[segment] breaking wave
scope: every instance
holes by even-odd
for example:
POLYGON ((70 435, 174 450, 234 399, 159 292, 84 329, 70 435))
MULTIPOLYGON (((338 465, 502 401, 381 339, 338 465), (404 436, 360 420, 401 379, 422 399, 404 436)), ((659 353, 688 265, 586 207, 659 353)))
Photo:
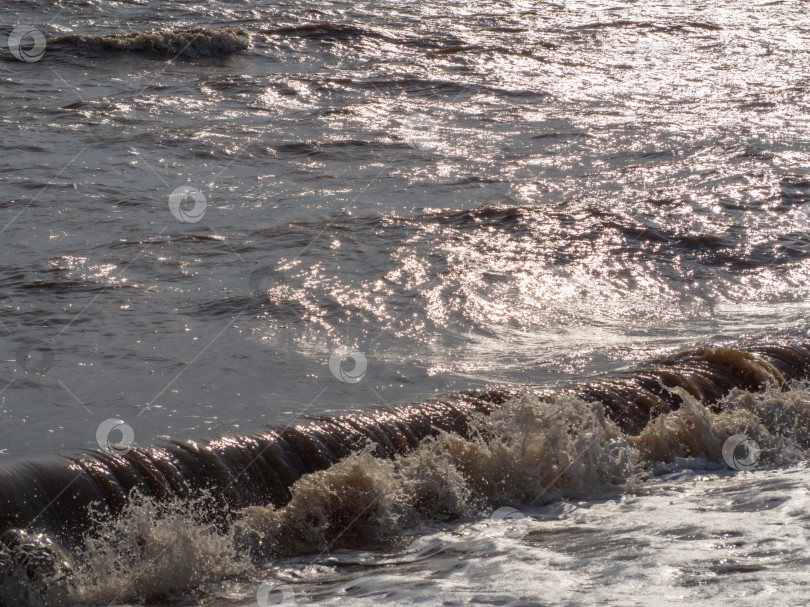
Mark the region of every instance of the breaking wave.
POLYGON ((160 597, 210 580, 243 575, 270 559, 323 553, 330 550, 379 548, 419 525, 452 521, 503 506, 521 507, 565 498, 594 499, 626 492, 644 492, 645 479, 675 468, 719 469, 724 441, 735 434, 746 434, 762 447, 760 467, 780 466, 804 460, 810 445, 810 388, 805 380, 810 370, 810 349, 806 346, 770 346, 750 352, 729 348, 699 348, 651 363, 625 376, 557 392, 501 391, 461 394, 451 401, 409 407, 365 417, 320 418, 313 423, 258 437, 220 439, 204 445, 191 442, 132 452, 116 458, 95 454, 60 464, 74 475, 76 488, 63 485, 71 477, 58 474, 59 461, 25 462, 26 467, 0 470, 0 506, 4 521, 0 559, 0 605, 94 603, 160 597), (52 512, 34 515, 50 499, 52 512))
POLYGON ((202 26, 171 31, 150 31, 125 34, 103 35, 75 34, 60 36, 49 40, 49 44, 67 45, 95 51, 129 51, 148 52, 161 55, 195 57, 223 56, 243 52, 250 47, 250 35, 246 30, 236 27, 226 27, 219 29, 209 29, 202 26))

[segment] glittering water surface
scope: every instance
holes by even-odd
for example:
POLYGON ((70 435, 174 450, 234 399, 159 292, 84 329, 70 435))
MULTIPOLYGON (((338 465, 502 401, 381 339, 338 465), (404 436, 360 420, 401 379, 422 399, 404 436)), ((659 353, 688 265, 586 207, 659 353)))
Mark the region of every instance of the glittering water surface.
MULTIPOLYGON (((739 345, 806 334, 810 269, 810 53, 805 2, 453 2, 136 2, 5 2, 0 41, 20 23, 40 29, 49 40, 42 60, 26 63, 0 52, 0 121, 4 151, 0 176, 0 344, 0 460, 96 446, 99 423, 118 417, 131 427, 137 444, 245 431, 307 415, 364 410, 380 403, 410 402, 468 387, 569 384, 659 354, 709 342, 739 345), (341 346, 360 353, 356 378, 340 382, 329 368, 330 355, 341 346), (191 44, 173 30, 206 27, 191 44)), ((663 555, 661 575, 688 576, 663 555)), ((620 503, 584 509, 584 515, 629 507, 620 503)), ((584 577, 596 585, 611 572, 597 568, 584 577)), ((599 537, 599 554, 611 559, 610 537, 599 537)), ((357 603, 381 598, 359 585, 357 603)), ((467 602, 449 591, 437 603, 467 602)), ((663 488, 648 506, 664 509, 663 488)), ((565 558, 551 549, 536 562, 565 558)))

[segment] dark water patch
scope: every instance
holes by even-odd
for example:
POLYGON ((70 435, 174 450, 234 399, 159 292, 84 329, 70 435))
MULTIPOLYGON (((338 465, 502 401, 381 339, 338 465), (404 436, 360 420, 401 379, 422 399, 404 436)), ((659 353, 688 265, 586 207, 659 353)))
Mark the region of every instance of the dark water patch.
POLYGON ((407 93, 416 97, 426 97, 435 98, 439 96, 449 97, 454 101, 461 101, 475 94, 492 94, 507 99, 523 99, 527 103, 536 100, 546 99, 548 94, 544 92, 502 88, 474 83, 462 83, 450 80, 441 80, 411 77, 404 78, 384 79, 375 78, 362 80, 346 78, 334 78, 326 81, 344 85, 348 87, 365 90, 370 89, 378 92, 387 91, 398 93, 407 93))
POLYGON ((522 225, 527 229, 534 212, 531 208, 498 204, 492 204, 481 207, 460 211, 422 215, 421 219, 462 229, 469 228, 477 229, 487 227, 495 227, 510 230, 522 225))
POLYGON ((271 36, 277 36, 298 37, 326 41, 355 41, 359 39, 374 39, 394 43, 402 43, 403 41, 397 38, 378 32, 373 29, 338 23, 322 22, 258 30, 260 33, 271 36))
POLYGON ((722 31, 724 28, 718 25, 714 24, 698 22, 688 22, 687 25, 696 29, 701 29, 711 31, 722 31))
POLYGON ((165 237, 151 238, 147 240, 122 239, 114 243, 110 244, 110 248, 117 248, 148 245, 151 246, 183 242, 221 242, 225 240, 222 236, 207 234, 186 234, 184 235, 177 235, 165 237))
POLYGON ((555 140, 578 141, 594 137, 585 131, 573 131, 571 132, 557 132, 541 133, 533 136, 532 138, 536 140, 555 140))
POLYGON ((261 318, 270 317, 284 324, 300 321, 310 315, 313 308, 318 310, 319 315, 329 318, 337 314, 342 317, 351 313, 351 308, 343 309, 339 306, 335 307, 334 302, 327 297, 323 296, 314 301, 309 301, 309 294, 306 290, 280 286, 262 295, 241 297, 235 296, 201 303, 194 307, 189 309, 189 314, 205 318, 230 316, 241 313, 261 318), (334 314, 324 314, 331 309, 334 314))
POLYGON ((691 30, 722 31, 723 27, 715 25, 697 22, 690 22, 682 24, 663 25, 645 21, 621 20, 614 21, 596 22, 576 26, 573 29, 579 30, 588 30, 632 28, 647 30, 651 32, 664 33, 689 32, 691 30))
POLYGON ((800 205, 810 202, 810 180, 804 179, 787 178, 780 181, 781 202, 786 205, 800 205))
POLYGON ((464 44, 464 40, 449 33, 440 32, 435 35, 421 35, 416 32, 400 33, 396 36, 387 31, 380 31, 372 28, 333 22, 318 22, 262 29, 258 33, 275 38, 280 38, 312 40, 327 43, 341 43, 360 48, 364 41, 378 41, 417 50, 432 49, 439 49, 464 44))
POLYGON ((0 287, 28 292, 34 291, 43 295, 50 293, 58 295, 67 295, 71 293, 97 293, 136 288, 132 285, 103 282, 98 282, 91 280, 70 278, 68 268, 51 268, 38 272, 34 275, 22 273, 14 274, 0 279, 0 287))
POLYGON ((249 77, 243 76, 227 76, 225 77, 206 77, 199 82, 200 88, 209 88, 217 91, 224 92, 231 95, 236 94, 249 94, 255 93, 263 87, 255 80, 249 77))
POLYGON ((494 45, 456 45, 451 47, 430 51, 425 54, 426 57, 437 57, 467 53, 484 54, 494 54, 508 56, 527 57, 543 63, 551 63, 549 59, 535 55, 533 51, 529 49, 517 49, 494 45))
POLYGON ((342 139, 334 141, 299 142, 276 145, 272 147, 278 157, 312 157, 347 160, 347 154, 351 154, 351 158, 355 160, 359 157, 377 158, 382 151, 394 149, 404 149, 410 147, 406 143, 392 142, 385 142, 355 139, 342 139))
POLYGON ((86 293, 97 293, 112 290, 118 290, 126 288, 135 288, 130 285, 122 285, 98 283, 66 279, 66 280, 57 281, 37 280, 31 283, 25 284, 18 287, 24 290, 29 290, 59 294, 65 294, 81 292, 86 293))

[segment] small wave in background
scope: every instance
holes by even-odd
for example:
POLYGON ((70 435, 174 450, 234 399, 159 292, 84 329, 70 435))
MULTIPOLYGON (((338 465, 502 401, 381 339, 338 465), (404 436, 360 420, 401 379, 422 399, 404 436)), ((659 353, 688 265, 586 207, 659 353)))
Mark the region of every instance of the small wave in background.
POLYGON ((54 37, 47 42, 50 47, 66 49, 71 47, 96 51, 130 51, 149 52, 174 58, 179 56, 192 57, 211 57, 227 55, 247 50, 251 40, 247 31, 239 28, 227 27, 215 30, 202 27, 167 32, 161 31, 106 35, 73 34, 54 37))

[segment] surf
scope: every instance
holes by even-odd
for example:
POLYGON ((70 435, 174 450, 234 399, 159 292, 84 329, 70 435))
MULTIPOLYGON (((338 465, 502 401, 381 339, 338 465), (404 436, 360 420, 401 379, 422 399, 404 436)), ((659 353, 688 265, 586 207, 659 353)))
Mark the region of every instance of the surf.
MULTIPOLYGON (((258 561, 336 549, 375 547, 423 521, 449 521, 504 504, 518 506, 568 497, 591 499, 607 491, 628 490, 658 468, 691 459, 720 463, 722 442, 737 431, 749 432, 762 444, 768 461, 775 466, 800 459, 810 443, 810 416, 801 382, 810 375, 810 345, 773 344, 745 350, 727 347, 701 347, 654 360, 613 377, 557 389, 497 389, 459 393, 441 400, 379 410, 375 414, 309 418, 293 426, 204 441, 173 442, 119 453, 96 451, 12 462, 0 465, 0 577, 13 592, 29 594, 32 604, 51 604, 57 595, 88 601, 166 593, 212 577, 235 575, 258 561), (145 558, 170 576, 150 576, 146 591, 142 575, 120 573, 145 558), (166 559, 177 559, 180 548, 191 566, 180 575, 166 559)), ((11 604, 8 592, 4 591, 2 604, 11 604)))
POLYGON ((229 55, 246 51, 250 45, 250 34, 244 29, 237 27, 225 27, 218 29, 202 27, 193 27, 184 29, 99 35, 89 34, 70 34, 54 37, 48 40, 48 45, 53 48, 70 48, 83 49, 96 52, 140 52, 173 57, 181 56, 190 57, 212 57, 229 55))

